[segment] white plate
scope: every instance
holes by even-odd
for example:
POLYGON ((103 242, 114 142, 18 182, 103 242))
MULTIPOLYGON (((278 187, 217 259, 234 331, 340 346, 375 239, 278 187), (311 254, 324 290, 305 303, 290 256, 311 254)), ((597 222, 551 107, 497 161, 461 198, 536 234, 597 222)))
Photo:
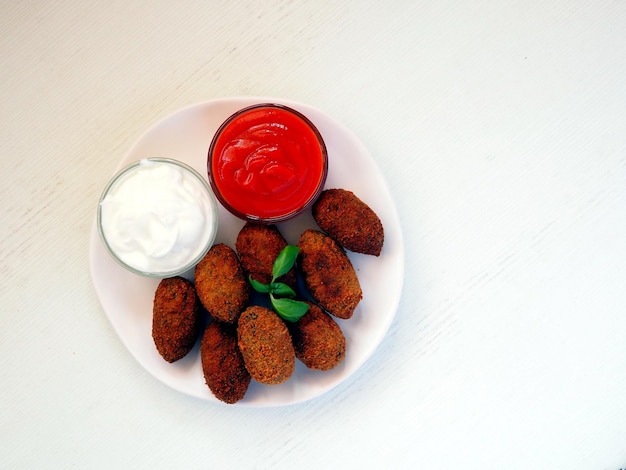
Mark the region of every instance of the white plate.
MULTIPOLYGON (((404 251, 399 219, 386 183, 372 157, 362 143, 342 124, 318 110, 306 105, 273 98, 241 97, 214 100, 184 108, 159 122, 143 134, 118 165, 116 171, 130 163, 145 157, 167 157, 182 160, 206 176, 207 151, 213 135, 221 123, 238 109, 257 103, 267 102, 282 103, 303 113, 317 126, 326 143, 329 157, 329 170, 325 188, 342 188, 351 190, 379 215, 385 229, 385 241, 380 257, 349 253, 363 289, 363 298, 350 320, 337 320, 344 333, 347 343, 346 358, 337 368, 325 372, 309 370, 297 360, 294 375, 283 384, 270 386, 252 382, 244 399, 232 406, 271 406, 292 404, 316 397, 336 386, 353 374, 373 353, 387 331, 394 317, 401 294, 404 271, 404 251)), ((174 364, 168 363, 161 358, 154 345, 151 334, 153 296, 159 281, 135 275, 118 265, 106 252, 99 238, 94 220, 90 245, 90 270, 95 290, 105 312, 123 343, 140 364, 155 377, 178 391, 221 404, 211 393, 204 381, 199 354, 199 342, 189 355, 174 364)), ((234 248, 236 237, 244 222, 234 217, 220 206, 219 227, 216 243, 223 242, 234 248)), ((296 245, 302 230, 317 226, 309 212, 278 226, 288 243, 296 245)))

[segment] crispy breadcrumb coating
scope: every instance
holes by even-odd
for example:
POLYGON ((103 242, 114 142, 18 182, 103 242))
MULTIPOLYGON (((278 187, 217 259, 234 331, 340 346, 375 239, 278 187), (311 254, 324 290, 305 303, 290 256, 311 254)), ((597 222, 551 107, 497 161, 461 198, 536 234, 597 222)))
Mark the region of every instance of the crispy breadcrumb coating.
POLYGON ((247 307, 249 299, 249 285, 238 257, 236 253, 228 246, 224 244, 218 244, 213 246, 195 268, 195 284, 198 297, 208 312, 215 320, 231 323, 235 323, 240 314, 247 307))
POLYGON ((245 367, 243 359, 237 344, 237 332, 235 326, 215 321, 210 323, 204 332, 200 347, 202 368, 207 385, 216 398, 226 403, 232 404, 244 398, 251 380, 250 375, 245 367))
POLYGON ((166 361, 172 363, 186 356, 194 346, 200 332, 201 308, 193 283, 181 277, 173 277, 160 280, 154 295, 153 306, 152 337, 158 352, 166 361))
POLYGON ((346 249, 355 252, 377 256, 381 253, 384 241, 384 231, 382 223, 375 212, 352 192, 344 189, 326 189, 320 196, 312 207, 313 216, 320 228, 346 249))
POLYGON ((247 369, 253 379, 264 384, 279 384, 285 381, 293 374, 295 367, 295 353, 289 332, 283 321, 274 311, 262 306, 250 306, 240 316, 237 329, 239 347, 247 369))
MULTIPOLYGON (((264 225, 247 222, 238 234, 235 246, 245 272, 254 279, 264 284, 269 284, 272 279, 272 268, 275 260, 283 248, 288 244, 275 225, 264 225)), ((294 289, 296 285, 295 269, 294 268, 276 281, 285 283, 294 289)))
POLYGON ((332 238, 317 230, 309 229, 302 233, 298 245, 300 249, 299 260, 299 268, 309 292, 318 305, 330 314, 342 319, 350 319, 362 297, 362 292, 358 278, 349 258, 345 252, 332 238))
POLYGON ((335 367, 344 359, 346 350, 346 341, 343 333, 337 323, 317 306, 311 303, 307 313, 295 323, 288 323, 287 325, 292 337, 296 357, 309 368, 320 370, 329 370, 335 367))

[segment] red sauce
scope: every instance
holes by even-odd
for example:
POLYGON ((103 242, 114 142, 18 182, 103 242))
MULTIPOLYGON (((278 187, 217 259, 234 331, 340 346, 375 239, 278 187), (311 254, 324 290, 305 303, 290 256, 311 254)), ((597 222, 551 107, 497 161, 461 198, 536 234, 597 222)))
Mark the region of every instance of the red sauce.
POLYGON ((312 203, 319 194, 325 181, 327 168, 327 157, 324 143, 316 128, 301 114, 285 106, 264 104, 246 108, 233 115, 218 130, 210 147, 208 167, 209 178, 217 197, 228 210, 239 217, 251 220, 274 222, 284 220, 298 214, 312 203))

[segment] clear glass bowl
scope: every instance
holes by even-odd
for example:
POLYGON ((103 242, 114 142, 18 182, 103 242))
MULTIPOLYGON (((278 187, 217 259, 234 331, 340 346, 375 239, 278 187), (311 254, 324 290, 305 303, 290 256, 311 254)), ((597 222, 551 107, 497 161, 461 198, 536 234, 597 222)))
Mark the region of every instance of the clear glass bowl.
POLYGON ((105 187, 100 198, 97 211, 97 225, 100 237, 106 249, 115 261, 133 273, 148 277, 163 278, 181 275, 193 269, 213 245, 218 230, 218 209, 215 197, 206 179, 190 166, 177 160, 166 158, 146 158, 130 164, 114 175, 105 187), (201 218, 189 217, 200 213, 206 218, 199 229, 195 224, 201 218), (185 237, 171 234, 190 227, 185 237), (185 191, 183 201, 176 192, 185 191), (158 175, 152 170, 157 169, 162 173, 158 175), (132 188, 131 184, 144 186, 132 188), (179 180, 169 180, 170 176, 179 180), (161 249, 146 248, 156 246, 161 249))
POLYGON ((269 103, 261 103, 244 108, 234 113, 221 124, 213 138, 208 151, 207 170, 210 184, 219 202, 231 213, 237 217, 250 222, 272 224, 286 221, 299 215, 311 206, 319 196, 325 184, 328 170, 328 157, 325 143, 318 129, 308 118, 298 111, 284 105, 269 103), (263 209, 262 204, 272 205, 273 201, 280 200, 281 196, 267 195, 243 188, 237 191, 227 188, 228 183, 219 180, 227 173, 220 170, 223 149, 230 143, 242 142, 241 147, 248 147, 247 134, 251 129, 255 129, 255 137, 262 133, 268 136, 282 133, 284 140, 271 141, 272 137, 268 137, 260 151, 253 149, 244 163, 237 161, 238 166, 248 171, 248 163, 252 168, 260 159, 267 158, 270 162, 274 157, 264 152, 271 146, 278 148, 287 140, 290 146, 295 140, 300 147, 291 148, 305 149, 298 155, 306 155, 313 160, 299 160, 294 166, 294 180, 298 180, 299 189, 295 190, 293 198, 298 203, 286 204, 284 208, 276 206, 267 211, 263 209), (288 121, 279 122, 280 118, 274 117, 282 113, 288 121), (229 133, 234 136, 234 140, 229 141, 229 133), (290 120, 291 124, 282 125, 290 120), (233 128, 240 130, 232 132, 233 128), (267 117, 262 117, 265 112, 267 117))

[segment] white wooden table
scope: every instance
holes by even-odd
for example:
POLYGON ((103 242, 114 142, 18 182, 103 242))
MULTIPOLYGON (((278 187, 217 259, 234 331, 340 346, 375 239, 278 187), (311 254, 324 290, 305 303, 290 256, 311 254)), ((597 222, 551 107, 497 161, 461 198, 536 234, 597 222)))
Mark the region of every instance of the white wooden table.
POLYGON ((626 466, 626 5, 620 1, 350 1, 112 2, 5 2, 0 13, 0 156, 3 166, 0 194, 0 368, 2 375, 0 425, 0 468, 235 468, 618 469, 626 466), (146 128, 182 107, 213 98, 250 95, 276 96, 312 105, 346 124, 369 149, 389 185, 401 219, 406 251, 403 293, 395 319, 375 354, 352 377, 319 398, 289 407, 249 408, 210 404, 171 389, 144 370, 122 344, 98 302, 89 274, 89 242, 98 196, 120 159, 146 128))

